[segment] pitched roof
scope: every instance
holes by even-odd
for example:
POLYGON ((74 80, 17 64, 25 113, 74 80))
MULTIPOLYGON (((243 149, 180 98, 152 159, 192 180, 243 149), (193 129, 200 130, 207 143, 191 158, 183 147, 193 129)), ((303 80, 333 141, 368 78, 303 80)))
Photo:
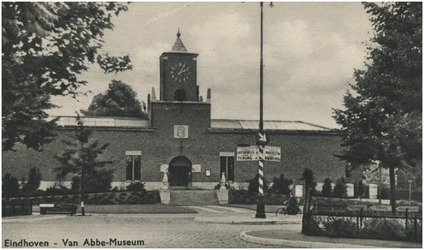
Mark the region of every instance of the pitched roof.
MULTIPOLYGON (((263 122, 264 126, 264 130, 281 130, 304 131, 332 131, 332 129, 325 127, 304 122, 300 121, 285 121, 271 120, 267 120, 263 122)), ((253 130, 259 130, 259 122, 256 120, 237 120, 219 119, 211 120, 211 129, 224 129, 253 130)))
MULTIPOLYGON (((82 117, 85 126, 96 127, 136 128, 150 129, 150 124, 149 120, 143 120, 135 118, 117 117, 82 117)), ((264 130, 283 131, 304 131, 327 132, 335 131, 333 129, 300 121, 290 121, 264 120, 264 130)), ((212 119, 210 130, 235 130, 243 131, 259 130, 259 122, 256 120, 242 120, 220 119, 212 119)), ((58 126, 63 127, 76 126, 75 117, 73 116, 62 116, 56 123, 58 126)), ((56 118, 51 116, 48 120, 56 118)))

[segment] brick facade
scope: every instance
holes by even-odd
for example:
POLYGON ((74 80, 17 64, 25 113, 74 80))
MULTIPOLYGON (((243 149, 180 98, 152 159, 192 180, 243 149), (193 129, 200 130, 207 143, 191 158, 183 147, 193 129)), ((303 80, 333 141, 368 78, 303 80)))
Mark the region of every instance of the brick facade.
MULTIPOLYGON (((211 120, 210 90, 208 90, 208 99, 205 103, 199 98, 196 76, 196 62, 197 54, 185 53, 181 40, 177 40, 180 51, 163 53, 160 59, 160 100, 150 99, 148 105, 149 121, 130 121, 122 119, 93 118, 87 126, 95 131, 92 140, 99 140, 100 144, 111 143, 101 158, 114 161, 109 167, 114 168, 114 185, 126 182, 126 151, 141 152, 141 180, 151 189, 161 188, 163 175, 161 169, 182 155, 191 168, 189 184, 205 188, 213 188, 221 179, 220 153, 236 155, 237 147, 243 145, 255 145, 258 130, 248 125, 257 123, 257 121, 244 122, 245 126, 234 120, 215 120, 211 120), (177 83, 170 75, 169 65, 173 65, 181 61, 189 67, 191 73, 183 84, 177 83), (180 101, 174 101, 174 92, 179 89, 184 89, 187 99, 180 101), (183 127, 185 138, 175 138, 176 125, 183 127), (206 175, 207 169, 210 176, 206 175)), ((286 127, 280 127, 286 124, 277 121, 276 127, 267 130, 271 139, 269 146, 281 147, 281 162, 264 162, 264 178, 269 181, 283 173, 287 178, 300 179, 304 168, 311 168, 314 172, 316 182, 322 182, 327 176, 335 180, 345 173, 344 164, 332 155, 341 152, 339 135, 329 129, 300 122, 294 122, 286 127), (296 125, 296 128, 289 127, 296 125)), ((61 119, 62 126, 57 127, 58 136, 55 141, 45 146, 43 152, 36 152, 18 145, 15 152, 3 152, 2 163, 3 177, 7 172, 18 178, 28 178, 29 169, 34 166, 40 169, 43 182, 52 184, 56 179, 53 169, 59 165, 54 156, 62 153, 66 146, 61 142, 72 134, 72 118, 61 119)), ((257 161, 240 161, 234 160, 234 182, 243 183, 255 176, 258 170, 257 161)), ((68 182, 72 176, 68 176, 68 182)))

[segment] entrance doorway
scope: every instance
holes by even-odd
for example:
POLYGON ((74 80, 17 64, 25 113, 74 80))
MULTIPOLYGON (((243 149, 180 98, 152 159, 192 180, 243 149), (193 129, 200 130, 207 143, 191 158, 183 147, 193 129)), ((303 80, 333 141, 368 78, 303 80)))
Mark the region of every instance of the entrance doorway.
POLYGON ((191 178, 192 166, 191 162, 187 157, 183 156, 178 156, 171 160, 171 161, 169 165, 169 185, 172 186, 187 186, 192 182, 191 178))

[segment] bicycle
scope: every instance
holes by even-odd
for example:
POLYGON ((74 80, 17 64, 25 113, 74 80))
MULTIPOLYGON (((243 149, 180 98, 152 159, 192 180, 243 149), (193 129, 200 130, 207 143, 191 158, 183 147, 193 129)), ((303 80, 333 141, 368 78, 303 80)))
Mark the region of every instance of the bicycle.
POLYGON ((288 213, 288 206, 277 208, 275 212, 276 217, 278 217, 278 214, 282 214, 287 215, 287 214, 292 215, 301 214, 302 212, 299 207, 299 206, 296 205, 295 211, 289 211, 288 213))

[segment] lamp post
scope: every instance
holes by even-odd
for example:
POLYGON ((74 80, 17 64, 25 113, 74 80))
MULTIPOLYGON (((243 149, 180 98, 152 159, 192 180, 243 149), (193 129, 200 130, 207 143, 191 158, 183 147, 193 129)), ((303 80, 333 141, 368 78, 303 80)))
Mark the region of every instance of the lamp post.
MULTIPOLYGON (((263 2, 260 2, 261 13, 260 22, 260 106, 260 110, 259 129, 257 143, 259 151, 258 170, 258 200, 256 213, 255 218, 266 218, 265 209, 263 179, 263 168, 265 159, 264 154, 264 148, 268 141, 268 135, 264 132, 263 123, 263 2)), ((269 7, 273 7, 272 1, 269 7)))
POLYGON ((411 188, 412 180, 408 180, 409 188, 409 206, 411 206, 411 188))

